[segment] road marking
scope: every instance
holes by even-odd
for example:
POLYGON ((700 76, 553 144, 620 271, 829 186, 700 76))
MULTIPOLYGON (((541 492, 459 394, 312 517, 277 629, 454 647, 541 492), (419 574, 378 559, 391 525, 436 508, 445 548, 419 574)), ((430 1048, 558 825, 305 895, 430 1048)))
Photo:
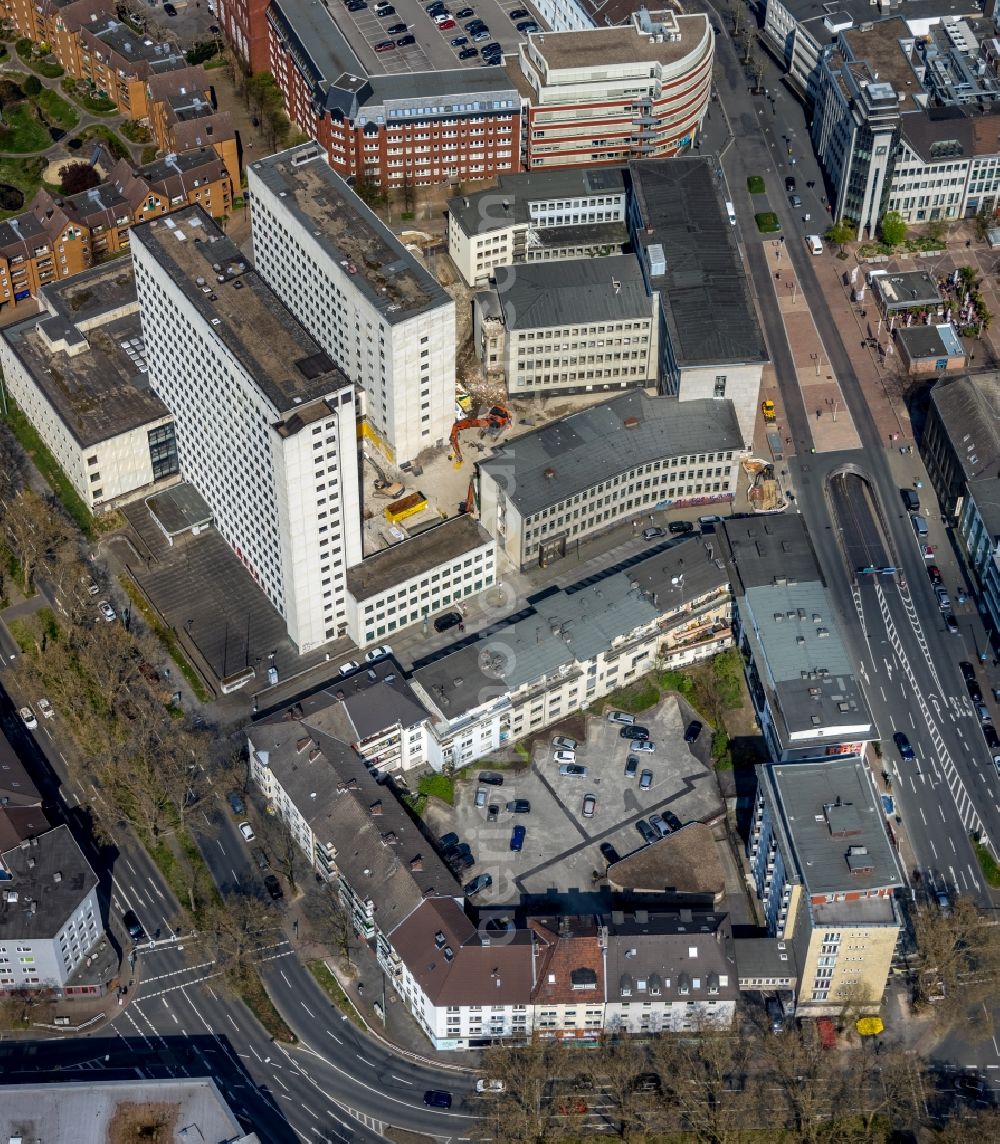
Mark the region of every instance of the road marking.
POLYGON ((338 1044, 342 1044, 341 1039, 331 1030, 327 1029, 326 1031, 338 1044))
POLYGON ((391 1078, 395 1080, 400 1083, 411 1085, 415 1082, 402 1078, 395 1074, 391 1074, 391 1078))
POLYGON ((308 1105, 303 1102, 301 1106, 305 1112, 306 1112, 316 1120, 318 1121, 320 1118, 308 1105))
POLYGON ((303 1000, 303 1002, 300 1002, 302 1006, 310 1017, 315 1019, 315 1015, 308 1007, 303 1000))

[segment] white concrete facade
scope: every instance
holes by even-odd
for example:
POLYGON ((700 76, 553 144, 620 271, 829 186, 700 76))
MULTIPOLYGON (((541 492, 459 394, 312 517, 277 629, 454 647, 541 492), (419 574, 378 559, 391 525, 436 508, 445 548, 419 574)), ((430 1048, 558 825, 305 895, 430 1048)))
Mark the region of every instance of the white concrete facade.
POLYGON ((47 938, 25 938, 0 942, 0 992, 21 988, 62 988, 104 933, 96 887, 93 887, 66 919, 55 936, 47 938))
POLYGON ((677 396, 680 403, 702 399, 727 400, 732 402, 744 443, 748 449, 752 448, 754 430, 763 375, 763 363, 752 362, 744 364, 735 363, 705 366, 675 366, 677 382, 677 396))
POLYGON ((250 166, 249 179, 254 258, 259 273, 364 396, 362 431, 398 463, 412 461, 422 450, 445 443, 454 420, 455 366, 455 304, 331 168, 319 146, 306 145, 250 166), (352 261, 352 240, 337 236, 327 214, 311 214, 316 205, 309 193, 313 187, 321 187, 325 206, 339 208, 360 247, 352 261), (373 263, 389 259, 392 267, 384 281, 365 259, 373 263), (346 199, 353 217, 341 205, 346 199))

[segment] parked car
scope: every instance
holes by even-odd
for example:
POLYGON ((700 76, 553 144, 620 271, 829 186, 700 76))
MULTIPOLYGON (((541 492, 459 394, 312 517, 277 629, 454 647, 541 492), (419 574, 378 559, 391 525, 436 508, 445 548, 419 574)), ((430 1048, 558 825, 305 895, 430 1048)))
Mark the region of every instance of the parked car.
POLYGON ((54 710, 47 698, 41 698, 37 700, 37 707, 39 712, 43 718, 48 719, 54 717, 54 710))
POLYGON ((964 661, 960 661, 958 665, 964 679, 967 683, 976 682, 976 677, 975 668, 970 662, 964 661))
POLYGON ((983 694, 978 682, 974 681, 967 682, 967 690, 970 697, 974 703, 981 703, 983 700, 983 694))
POLYGON ((634 750, 641 753, 654 753, 656 748, 654 742, 648 739, 635 740, 632 745, 633 749, 634 750))
POLYGON ((367 9, 368 5, 366 0, 349 0, 346 6, 347 12, 355 12, 367 9))
POLYGON ((474 895, 488 888, 492 885, 492 876, 487 873, 481 873, 464 886, 464 892, 469 895, 474 895))
POLYGON ((678 816, 673 811, 665 810, 662 816, 671 831, 675 831, 681 829, 682 823, 678 816))
POLYGON ((530 14, 528 10, 521 8, 513 10, 508 14, 510 19, 514 21, 521 19, 527 18, 530 14))
POLYGON ((641 772, 639 785, 641 790, 646 790, 651 788, 653 780, 653 773, 650 769, 645 769, 641 772))
POLYGON ((480 783, 490 786, 502 786, 504 781, 504 776, 497 772, 485 771, 480 773, 479 778, 480 783))
POLYGON ((609 865, 620 861, 620 856, 618 852, 610 842, 605 842, 600 845, 600 852, 609 865))
POLYGON ((270 865, 268 856, 266 852, 263 848, 258 846, 252 850, 252 855, 259 869, 263 871, 269 869, 270 865))
POLYGON ((521 33, 524 34, 534 33, 540 30, 539 26, 533 19, 516 24, 516 30, 521 33))
POLYGON ((491 38, 491 34, 488 29, 486 29, 475 32, 472 36, 473 43, 477 43, 482 42, 491 38))
POLYGON ((456 612, 449 612, 440 616, 435 619, 433 625, 436 632, 442 633, 462 623, 462 617, 460 613, 456 612))
POLYGON ((460 60, 464 60, 478 57, 478 51, 474 48, 469 47, 463 49, 459 52, 458 57, 460 60))
POLYGON ((530 800, 521 798, 512 800, 505 805, 508 812, 518 814, 525 814, 530 813, 530 800))
POLYGON ((560 776, 577 777, 585 777, 587 774, 587 769, 585 766, 569 763, 560 765, 559 772, 560 776))
POLYGON ((697 741, 703 729, 703 725, 699 720, 694 720, 689 723, 684 735, 684 741, 687 743, 693 743, 697 741))
POLYGON ((338 667, 338 672, 341 677, 346 677, 360 670, 361 664, 357 661, 348 661, 338 667))
MULTIPOLYGON (((396 40, 397 47, 404 47, 414 45, 416 42, 416 37, 412 34, 409 33, 396 40)), ((439 630, 446 630, 444 629, 436 629, 439 630)))
POLYGON ((500 808, 498 804, 489 804, 487 807, 487 821, 491 823, 497 821, 499 816, 500 808))
POLYGON ((624 739, 637 740, 648 739, 650 734, 649 729, 639 725, 633 724, 621 728, 619 732, 620 738, 624 739))
POLYGON ((386 30, 389 34, 395 35, 404 33, 408 31, 408 25, 405 23, 395 23, 395 24, 388 26, 386 30))
MULTIPOLYGON (((428 1090, 424 1095, 423 1099, 425 1106, 434 1108, 449 1109, 452 1107, 452 1093, 442 1090, 428 1090)), ((480 875, 479 878, 490 877, 487 875, 480 875)))
POLYGON ((657 527, 650 527, 643 530, 642 535, 643 539, 647 541, 663 537, 666 534, 663 528, 657 527))
POLYGON ((989 725, 984 725, 981 729, 987 746, 992 750, 1000 749, 1000 735, 994 727, 989 725))
POLYGON ((916 513, 920 511, 920 502, 918 494, 914 489, 908 488, 900 488, 900 495, 905 507, 909 512, 916 513))
POLYGON ((282 900, 283 894, 280 883, 277 877, 273 873, 267 875, 263 880, 264 885, 271 899, 274 901, 282 900))
POLYGON ((144 929, 137 915, 134 910, 129 909, 124 912, 122 919, 129 937, 136 941, 143 940, 146 936, 144 929))
POLYGON ((592 818, 595 813, 597 800, 595 794, 588 794, 584 796, 582 807, 582 816, 585 818, 592 818))
POLYGON ((927 568, 928 575, 933 585, 937 586, 942 583, 942 577, 939 568, 935 565, 929 565, 927 568))
POLYGON ((558 763, 575 763, 575 751, 571 750, 556 750, 553 755, 554 761, 558 763))
POLYGON ((101 615, 106 622, 114 622, 117 618, 117 614, 108 601, 100 601, 98 605, 98 609, 101 615))
POLYGON ((657 832, 661 837, 665 837, 672 831, 663 817, 658 812, 650 815, 648 820, 650 824, 657 832))
POLYGON ((637 755, 628 754, 624 770, 624 777, 631 779, 635 777, 637 773, 640 761, 637 755))
POLYGON ((935 549, 932 545, 925 544, 920 545, 924 560, 930 560, 934 558, 935 554, 935 549))
POLYGON ((450 41, 451 46, 456 47, 462 47, 468 44, 468 38, 465 36, 457 36, 450 41))
POLYGON ((647 821, 640 819, 635 824, 636 828, 642 837, 645 843, 651 843, 657 840, 659 836, 652 826, 647 821))
POLYGON ((635 724, 635 716, 626 712, 618 710, 611 710, 605 715, 608 722, 629 726, 635 724))
POLYGON ((447 31, 456 27, 455 20, 448 18, 438 23, 438 28, 442 31, 447 31))
POLYGON ((522 849, 526 835, 526 827, 519 824, 512 829, 509 847, 511 852, 519 853, 522 849))
POLYGON ((575 751, 578 745, 576 740, 569 737, 560 735, 553 737, 552 744, 554 748, 575 751))
POLYGON ((387 645, 380 645, 366 653, 365 658, 368 663, 374 663, 389 657, 392 653, 392 648, 387 645))
POLYGON ((254 841, 256 836, 251 825, 247 820, 239 824, 239 830, 244 840, 248 843, 254 841))
POLYGON ((906 761, 915 759, 915 754, 907 736, 902 732, 898 731, 893 734, 893 741, 897 749, 902 760, 906 761))
POLYGON ((475 15, 474 9, 470 7, 464 7, 455 14, 457 19, 466 19, 475 15))
POLYGON ((992 717, 986 705, 981 701, 973 703, 976 716, 980 724, 992 723, 992 717))
POLYGON ((444 23, 452 20, 452 16, 446 9, 435 13, 432 17, 434 23, 439 26, 444 23))
POLYGON ((458 853, 448 860, 449 865, 453 867, 469 869, 475 864, 475 859, 471 851, 458 853))
POLYGON ((465 31, 470 32, 474 32, 486 28, 485 22, 478 18, 471 20, 463 26, 465 31))
POLYGON ((942 612, 949 610, 951 606, 950 598, 945 588, 941 585, 937 585, 934 590, 939 608, 942 612))
POLYGON ((170 17, 175 17, 177 14, 177 10, 173 3, 168 2, 163 5, 164 13, 170 17))
POLYGON ((478 1079, 476 1086, 476 1093, 492 1093, 499 1094, 504 1092, 506 1088, 505 1082, 498 1079, 478 1079))
POLYGON ((481 808, 485 806, 488 798, 488 792, 486 786, 479 786, 476 793, 474 802, 477 808, 481 808))
POLYGON ((30 730, 37 729, 38 724, 35 714, 30 706, 24 706, 19 711, 19 715, 25 727, 30 730))
POLYGON ((246 811, 245 803, 239 793, 234 791, 228 795, 228 800, 234 815, 239 817, 245 815, 246 811))
POLYGON ((442 850, 446 850, 450 848, 455 847, 459 844, 460 839, 458 834, 454 832, 448 832, 440 838, 439 843, 442 850))
POLYGON ((945 616, 945 623, 947 631, 951 634, 955 635, 959 635, 959 627, 955 616, 951 612, 945 616))
POLYGON ((375 11, 376 16, 381 19, 396 15, 396 10, 394 6, 390 4, 386 4, 384 5, 377 5, 375 11))
POLYGON ((695 526, 692 522, 679 520, 670 522, 668 526, 669 532, 675 534, 687 534, 695 531, 695 526))

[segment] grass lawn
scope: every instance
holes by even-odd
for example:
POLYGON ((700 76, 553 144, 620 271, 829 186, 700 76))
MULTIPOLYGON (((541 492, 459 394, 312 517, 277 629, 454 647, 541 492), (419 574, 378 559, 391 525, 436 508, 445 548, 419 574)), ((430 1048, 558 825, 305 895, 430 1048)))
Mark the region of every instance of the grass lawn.
POLYGON ((654 706, 660 700, 660 693, 650 677, 646 677, 639 680, 625 688, 614 691, 601 701, 602 708, 619 709, 634 714, 647 710, 654 706))
POLYGON ((19 159, 9 158, 0 158, 0 182, 18 187, 25 195, 25 203, 19 210, 0 211, 0 219, 5 219, 22 212, 32 198, 42 182, 42 175, 47 164, 45 159, 41 157, 19 159))
POLYGON ((747 178, 747 188, 749 193, 754 195, 765 193, 765 183, 763 177, 758 175, 752 175, 747 178))
POLYGON ((360 1028, 365 1029, 366 1025, 344 992, 335 976, 329 969, 323 960, 318 959, 308 962, 308 968, 334 1004, 360 1028))
POLYGON ((991 887, 1000 888, 1000 867, 985 846, 973 835, 971 841, 985 879, 991 887))
POLYGON ((67 101, 51 89, 44 88, 35 99, 49 123, 53 126, 67 130, 75 128, 79 121, 79 115, 67 101))
POLYGON ((437 798, 450 806, 454 806, 454 779, 450 776, 442 774, 431 774, 420 777, 418 784, 418 795, 437 798))
POLYGON ((0 131, 0 151, 18 153, 41 151, 51 146, 52 141, 44 124, 37 115, 31 102, 26 100, 4 109, 4 122, 5 130, 0 131))
POLYGON ((774 212, 769 211, 765 212, 760 212, 755 214, 755 219, 758 230, 762 233, 776 233, 781 229, 779 220, 774 212))

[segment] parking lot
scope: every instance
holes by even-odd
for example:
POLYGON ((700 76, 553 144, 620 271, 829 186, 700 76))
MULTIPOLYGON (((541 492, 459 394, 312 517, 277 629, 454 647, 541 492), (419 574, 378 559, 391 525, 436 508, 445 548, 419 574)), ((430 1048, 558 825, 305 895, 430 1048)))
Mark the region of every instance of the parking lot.
MULTIPOLYGON (((367 0, 368 7, 352 12, 347 10, 347 0, 328 0, 329 11, 364 64, 372 74, 394 74, 482 66, 483 62, 480 50, 490 42, 500 43, 505 56, 516 56, 521 36, 509 16, 509 12, 531 9, 519 0, 470 0, 467 4, 449 0, 447 6, 456 25, 451 28, 439 28, 424 9, 429 0, 391 0, 392 11, 386 15, 376 15, 376 0, 367 0), (483 20, 489 28, 492 39, 475 44, 463 26, 475 18, 483 20), (463 60, 459 57, 463 49, 477 49, 476 57, 463 60), (410 45, 397 43, 407 35, 414 35, 416 43, 410 45), (391 49, 375 52, 376 44, 394 44, 391 49), (464 36, 468 42, 463 45, 452 45, 451 40, 464 36), (457 13, 467 9, 472 13, 459 18, 457 13), (390 33, 388 28, 407 27, 390 33)), ((534 19, 543 26, 535 13, 523 19, 534 19)))
MULTIPOLYGON (((494 884, 476 897, 480 904, 513 902, 523 895, 590 894, 603 877, 607 865, 599 844, 609 842, 622 858, 645 844, 634 823, 652 813, 671 811, 683 822, 711 818, 723 809, 713 773, 700 759, 708 756, 708 728, 693 747, 682 740, 687 720, 672 696, 636 720, 650 730, 656 752, 640 754, 636 777, 627 779, 623 774, 632 743, 619 737, 619 726, 594 715, 586 720, 586 741, 577 742, 576 763, 587 768, 585 777, 560 776, 550 737, 536 742, 530 768, 503 770, 503 786, 487 786, 486 806, 475 807, 479 770, 474 768, 470 782, 456 784, 455 807, 447 819, 435 814, 433 824, 439 835, 451 829, 470 845, 476 864, 458 875, 464 884, 479 873, 490 873, 494 884), (511 831, 518 823, 527 829, 521 853, 510 852, 511 831), (531 813, 515 815, 505 808, 513 799, 528 799, 531 813), (583 801, 590 794, 596 801, 593 817, 583 817, 583 801), (639 789, 642 770, 653 772, 649 790, 639 789), (500 807, 495 823, 487 821, 490 803, 500 807)), ((492 769, 486 762, 480 770, 492 769)))

